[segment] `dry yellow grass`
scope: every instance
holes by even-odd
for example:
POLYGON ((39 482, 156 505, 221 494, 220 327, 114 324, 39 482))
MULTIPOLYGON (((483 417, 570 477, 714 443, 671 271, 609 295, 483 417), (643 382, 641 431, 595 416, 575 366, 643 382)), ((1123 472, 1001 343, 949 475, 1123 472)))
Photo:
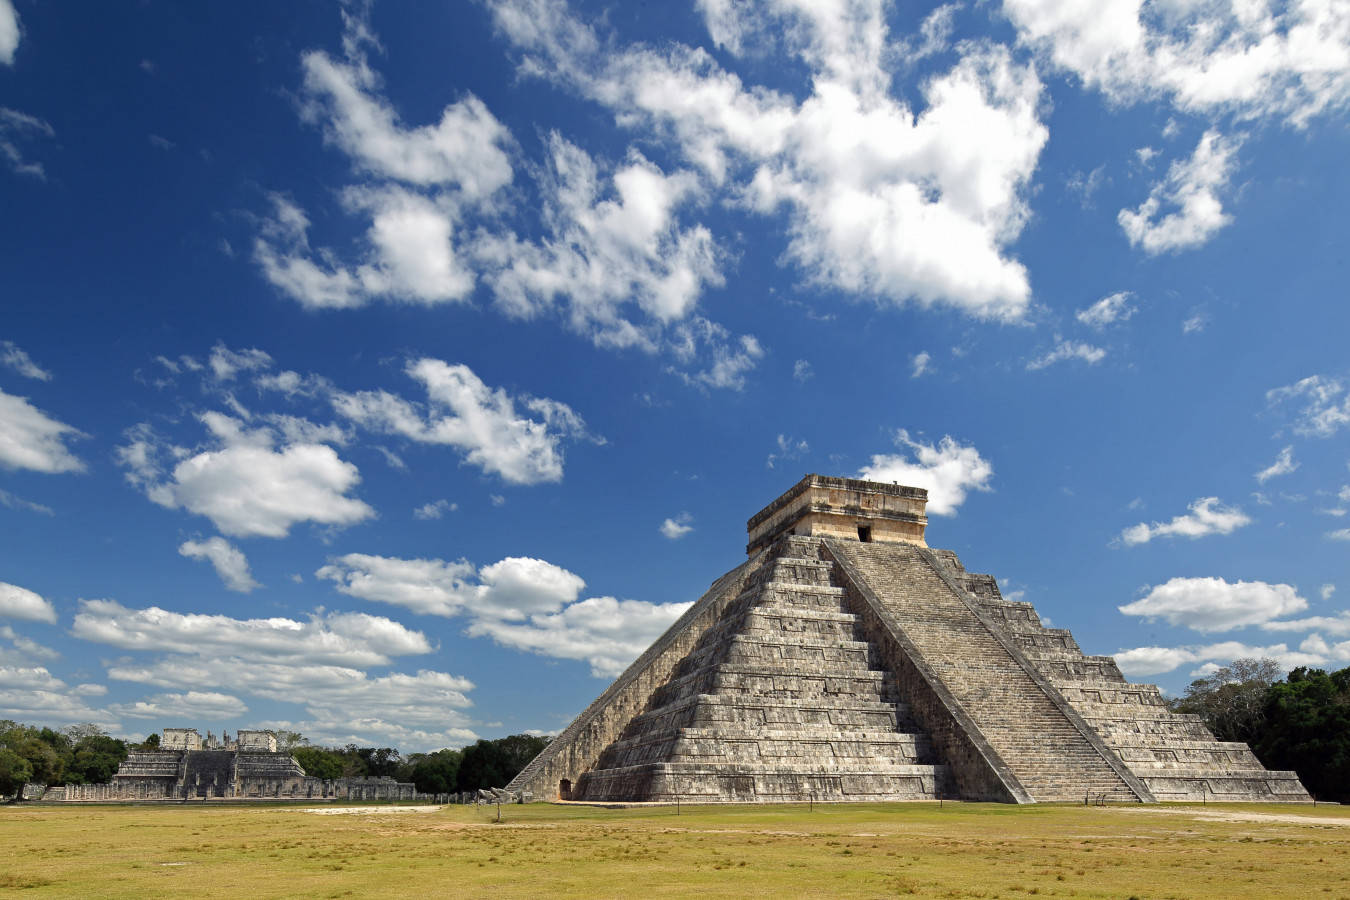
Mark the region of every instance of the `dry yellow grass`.
POLYGON ((367 806, 360 815, 318 815, 292 807, 0 807, 0 895, 28 897, 299 897, 584 896, 588 897, 749 896, 1020 898, 1028 897, 1175 898, 1350 898, 1350 808, 1241 806, 1104 807, 899 804, 845 806, 697 807, 614 810, 537 804, 503 807, 501 825, 493 808, 451 807, 429 812, 394 812, 367 806))

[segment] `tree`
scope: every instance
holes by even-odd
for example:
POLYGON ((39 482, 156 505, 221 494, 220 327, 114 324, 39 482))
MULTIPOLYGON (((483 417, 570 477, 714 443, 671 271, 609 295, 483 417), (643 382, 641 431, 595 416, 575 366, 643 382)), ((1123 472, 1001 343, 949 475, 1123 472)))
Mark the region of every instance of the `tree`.
POLYGON ((159 732, 149 734, 144 741, 139 745, 140 749, 148 751, 154 751, 159 749, 161 739, 159 732))
POLYGON ((307 775, 324 779, 334 779, 342 777, 344 773, 344 758, 341 754, 319 747, 305 746, 292 750, 292 755, 300 765, 307 775))
POLYGON ((303 737, 299 732, 287 730, 278 730, 273 733, 276 738, 279 752, 291 752, 301 747, 309 745, 309 740, 303 737))
POLYGON ((1252 748, 1267 768, 1296 770, 1304 785, 1315 797, 1344 803, 1350 800, 1350 667, 1328 675, 1324 670, 1299 667, 1292 671, 1286 680, 1270 687, 1264 707, 1264 730, 1252 748))
POLYGON ((521 734, 493 740, 480 740, 464 750, 457 778, 457 790, 470 791, 482 788, 503 787, 548 744, 550 738, 521 734))
POLYGON ((1216 669, 1213 673, 1192 682, 1183 696, 1169 704, 1174 711, 1199 715, 1218 740, 1254 743, 1262 734, 1267 690, 1282 675, 1282 668, 1275 659, 1234 659, 1229 665, 1216 669))
POLYGON ((110 782, 122 762, 126 759, 128 752, 126 744, 122 741, 103 734, 94 734, 80 738, 74 745, 71 763, 68 767, 67 782, 74 783, 102 784, 110 782))
POLYGON ((7 798, 13 796, 21 789, 23 785, 31 780, 32 769, 28 761, 10 749, 0 747, 0 798, 7 798))
POLYGON ((455 790, 463 753, 459 750, 443 749, 430 754, 421 755, 413 765, 409 776, 418 791, 425 793, 448 793, 455 790))

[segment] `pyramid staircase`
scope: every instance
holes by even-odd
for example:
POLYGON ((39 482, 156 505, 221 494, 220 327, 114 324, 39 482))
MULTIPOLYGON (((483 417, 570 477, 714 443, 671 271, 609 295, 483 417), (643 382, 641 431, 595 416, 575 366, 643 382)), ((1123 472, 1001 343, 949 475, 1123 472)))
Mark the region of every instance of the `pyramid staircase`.
POLYGON ((942 567, 967 593, 988 620, 1018 645, 1021 652, 1100 736, 1104 742, 1159 800, 1184 801, 1225 800, 1306 802, 1310 799, 1294 772, 1266 770, 1245 743, 1217 741, 1198 716, 1171 712, 1156 685, 1128 683, 1111 657, 1084 655, 1069 630, 1045 627, 1031 603, 1005 600, 992 576, 967 573, 954 553, 937 553, 942 567))
POLYGON ((773 801, 778 800, 890 800, 934 798, 944 785, 945 767, 934 763, 929 738, 917 728, 890 675, 878 669, 875 649, 863 637, 858 616, 849 610, 843 589, 832 584, 833 565, 819 558, 819 540, 789 536, 778 542, 747 580, 741 592, 653 694, 648 705, 599 756, 593 768, 579 779, 570 799, 595 800, 773 801))

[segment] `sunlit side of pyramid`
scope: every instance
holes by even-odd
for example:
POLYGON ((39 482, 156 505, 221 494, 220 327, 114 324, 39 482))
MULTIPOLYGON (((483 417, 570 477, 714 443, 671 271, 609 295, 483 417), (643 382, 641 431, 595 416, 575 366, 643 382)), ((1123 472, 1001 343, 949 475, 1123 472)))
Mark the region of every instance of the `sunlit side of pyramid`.
POLYGON ((1245 744, 1218 742, 1196 717, 1168 712, 1156 687, 1127 683, 1110 657, 1084 656, 1067 630, 1044 628, 1031 604, 1004 600, 992 576, 967 573, 955 554, 926 547, 926 490, 811 474, 749 520, 748 561, 716 580, 707 593, 507 786, 543 799, 605 801, 763 802, 933 799, 937 796, 1010 802, 1112 800, 1309 800, 1295 773, 1264 770, 1245 744))

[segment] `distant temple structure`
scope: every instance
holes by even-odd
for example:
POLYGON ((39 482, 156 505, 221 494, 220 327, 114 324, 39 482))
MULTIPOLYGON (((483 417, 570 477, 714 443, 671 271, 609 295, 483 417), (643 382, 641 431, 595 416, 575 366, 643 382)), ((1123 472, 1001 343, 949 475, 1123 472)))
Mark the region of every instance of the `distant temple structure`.
POLYGON ((428 798, 417 793, 414 785, 386 777, 323 779, 307 775, 290 752, 279 752, 276 737, 271 731, 241 730, 232 740, 226 732, 219 739, 208 730, 205 740, 195 728, 164 728, 157 749, 131 751, 109 784, 70 785, 48 788, 39 798, 44 801, 94 802, 103 801, 300 800, 415 800, 428 798))
POLYGON ((1197 716, 1172 713, 1154 685, 1127 683, 1111 656, 1084 656, 1068 630, 1044 627, 1032 604, 1004 599, 993 576, 968 573, 954 552, 927 548, 925 489, 810 474, 748 521, 748 560, 725 575, 506 787, 510 790, 561 800, 753 802, 934 799, 939 797, 1011 802, 1117 800, 1309 801, 1295 772, 1266 770, 1244 743, 1218 742, 1197 716))

